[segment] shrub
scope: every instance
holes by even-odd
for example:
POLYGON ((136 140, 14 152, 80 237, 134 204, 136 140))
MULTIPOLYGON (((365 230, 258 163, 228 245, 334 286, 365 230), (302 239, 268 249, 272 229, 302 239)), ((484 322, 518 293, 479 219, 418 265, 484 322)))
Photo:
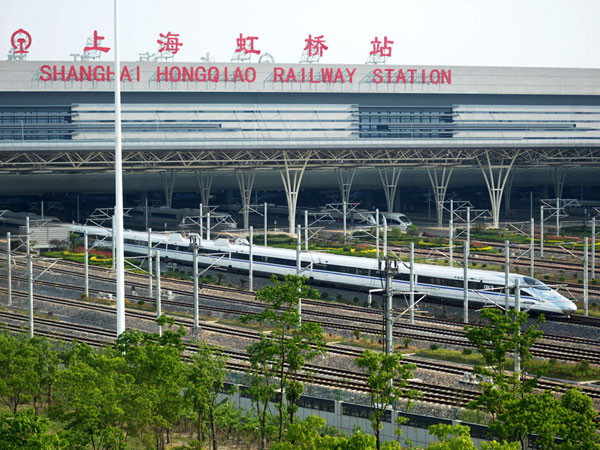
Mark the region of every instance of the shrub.
POLYGON ((434 343, 430 345, 430 350, 434 351, 439 349, 439 345, 434 343))
POLYGON ((464 348, 462 351, 462 354, 465 355, 471 355, 472 353, 472 349, 468 348, 464 348))
POLYGON ((418 234, 418 229, 416 225, 415 225, 412 224, 407 227, 407 231, 406 231, 409 236, 417 236, 418 234))

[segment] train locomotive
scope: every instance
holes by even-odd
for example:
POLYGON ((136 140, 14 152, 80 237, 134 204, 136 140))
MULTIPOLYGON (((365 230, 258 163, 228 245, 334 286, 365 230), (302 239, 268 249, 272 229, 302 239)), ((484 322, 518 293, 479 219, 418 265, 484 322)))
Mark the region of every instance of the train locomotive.
MULTIPOLYGON (((192 264, 192 243, 197 244, 199 265, 214 266, 237 272, 248 272, 250 248, 248 240, 241 238, 220 238, 213 240, 200 239, 196 234, 183 235, 179 233, 162 234, 151 233, 151 243, 153 251, 160 252, 161 258, 188 265, 192 264)), ((315 283, 366 291, 381 288, 384 282, 380 262, 373 258, 338 255, 313 251, 301 251, 300 256, 300 274, 315 283)), ((537 279, 523 275, 511 273, 509 277, 509 307, 514 307, 515 298, 514 291, 515 281, 519 279, 521 308, 529 312, 557 316, 568 316, 576 311, 577 305, 537 279)), ((464 269, 426 264, 414 264, 415 289, 420 293, 449 302, 462 302, 464 298, 464 269)), ((505 276, 503 272, 469 269, 468 274, 468 303, 484 306, 505 306, 505 276)), ((275 275, 297 274, 296 250, 253 245, 252 253, 253 272, 265 276, 275 275)), ((126 254, 148 255, 148 241, 149 233, 124 230, 124 250, 126 254)), ((398 261, 393 279, 393 289, 397 292, 410 292, 410 272, 407 264, 398 261)), ((101 236, 110 240, 111 229, 90 226, 70 225, 70 232, 81 233, 87 231, 89 235, 101 236)), ((109 240, 103 245, 111 245, 109 240)))

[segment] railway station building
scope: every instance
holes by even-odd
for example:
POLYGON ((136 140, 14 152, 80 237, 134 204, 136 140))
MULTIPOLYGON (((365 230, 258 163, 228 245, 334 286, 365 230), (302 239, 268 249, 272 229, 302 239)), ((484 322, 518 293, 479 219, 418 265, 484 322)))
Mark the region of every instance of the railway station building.
MULTIPOLYGON (((505 207, 510 209, 511 193, 522 187, 535 192, 535 199, 562 197, 565 188, 575 187, 592 200, 598 191, 600 156, 600 69, 490 67, 239 63, 123 62, 121 74, 113 73, 112 63, 97 61, 0 61, 0 197, 93 194, 114 193, 114 81, 121 78, 124 188, 127 197, 139 199, 158 191, 167 207, 179 193, 196 194, 193 203, 213 204, 215 192, 222 192, 224 203, 236 197, 247 212, 258 192, 279 194, 289 209, 289 229, 294 230, 296 208, 303 195, 321 198, 324 191, 336 191, 340 201, 351 202, 355 190, 370 190, 380 196, 388 212, 422 206, 426 197, 413 194, 421 190, 428 193, 440 225, 449 190, 479 193, 496 226, 505 207)), ((368 208, 373 201, 368 196, 363 200, 368 208)))

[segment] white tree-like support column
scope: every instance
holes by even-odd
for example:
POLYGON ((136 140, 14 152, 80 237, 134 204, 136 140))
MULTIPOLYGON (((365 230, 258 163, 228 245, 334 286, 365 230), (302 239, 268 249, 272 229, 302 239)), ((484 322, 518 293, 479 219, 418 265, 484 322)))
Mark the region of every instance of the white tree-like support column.
POLYGON ((160 172, 162 181, 163 181, 165 198, 165 204, 168 208, 172 208, 172 202, 174 186, 177 172, 173 171, 160 172))
POLYGON ((256 174, 256 170, 237 170, 236 175, 240 192, 242 203, 243 227, 245 229, 249 229, 249 220, 250 204, 253 186, 256 174))
POLYGON ((196 171, 196 177, 201 197, 201 201, 204 207, 209 207, 210 197, 210 193, 212 185, 213 177, 213 173, 205 171, 196 171))
POLYGON ((434 168, 427 168, 427 170, 432 186, 436 204, 437 222, 438 226, 441 227, 443 223, 443 216, 444 204, 447 188, 453 171, 452 167, 434 168))
POLYGON ((338 181, 342 202, 349 203, 350 198, 350 194, 354 176, 355 176, 356 170, 355 168, 349 169, 343 169, 341 168, 336 170, 338 181))
POLYGON ((400 176, 402 170, 400 167, 384 168, 379 167, 378 170, 380 178, 382 182, 386 199, 387 212, 393 212, 395 195, 397 186, 400 176))
POLYGON ((280 172, 286 195, 288 206, 289 233, 293 235, 296 231, 296 226, 295 222, 296 216, 296 206, 301 182, 305 169, 312 154, 312 152, 308 152, 303 161, 302 165, 299 167, 291 167, 289 162, 287 153, 285 153, 284 158, 285 168, 280 170, 280 172))
POLYGON ((513 156, 509 161, 511 161, 505 164, 491 165, 489 151, 485 151, 485 160, 477 159, 478 164, 482 172, 488 191, 490 197, 494 229, 499 227, 499 215, 503 192, 512 167, 519 153, 516 149, 513 156))
POLYGON ((554 186, 555 192, 555 198, 561 199, 562 197, 567 172, 566 168, 560 167, 555 167, 551 169, 551 174, 554 186))

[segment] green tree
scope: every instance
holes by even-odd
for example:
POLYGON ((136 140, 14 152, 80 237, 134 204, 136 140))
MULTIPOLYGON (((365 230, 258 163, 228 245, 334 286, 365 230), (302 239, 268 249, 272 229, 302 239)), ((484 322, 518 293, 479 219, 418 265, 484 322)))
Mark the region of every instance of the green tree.
MULTIPOLYGON (((251 374, 254 378, 261 376, 268 378, 276 377, 279 381, 278 389, 281 400, 277 404, 279 415, 279 440, 283 440, 286 414, 291 425, 294 421, 294 416, 298 409, 297 402, 303 391, 303 386, 296 377, 306 364, 318 356, 326 354, 324 337, 319 323, 302 322, 297 309, 300 299, 310 296, 310 288, 304 284, 304 278, 288 275, 281 283, 275 275, 271 279, 272 284, 256 292, 256 298, 267 305, 261 313, 249 315, 242 318, 246 322, 252 321, 269 326, 271 330, 270 334, 261 333, 259 341, 247 347, 251 365, 251 374)), ((259 389, 259 380, 256 378, 251 391, 261 395, 261 401, 272 399, 272 388, 268 383, 259 389)), ((265 406, 262 413, 266 414, 265 406)))
MULTIPOLYGON (((171 427, 179 420, 183 413, 185 405, 185 401, 182 392, 186 385, 185 368, 182 362, 183 351, 185 347, 182 338, 186 333, 182 326, 175 330, 168 328, 163 331, 163 337, 156 334, 147 334, 132 330, 128 330, 119 336, 115 345, 116 351, 123 355, 128 367, 128 373, 134 378, 134 389, 133 398, 137 400, 136 407, 130 418, 130 425, 141 432, 141 437, 145 438, 144 430, 148 430, 157 450, 165 449, 165 444, 170 442, 171 427)), ((174 321, 163 317, 156 321, 164 325, 168 322, 172 325, 174 321)))
POLYGON ((60 361, 59 354, 54 344, 50 343, 47 339, 39 338, 35 338, 29 341, 33 351, 34 370, 36 375, 35 382, 31 387, 31 391, 34 409, 36 416, 38 413, 39 403, 43 394, 46 394, 47 404, 49 406, 51 399, 52 386, 58 374, 60 361))
POLYGON ((49 413, 51 417, 64 423, 66 427, 82 446, 90 446, 94 449, 117 449, 125 447, 127 422, 135 410, 134 379, 128 372, 129 368, 124 358, 110 350, 94 351, 86 344, 76 344, 68 357, 68 365, 58 376, 55 385, 53 403, 49 413))
MULTIPOLYGON (((428 446, 428 450, 475 450, 477 449, 470 437, 470 427, 462 425, 436 424, 429 427, 429 432, 436 437, 439 441, 428 446)), ((495 441, 482 443, 481 450, 518 450, 520 447, 518 443, 499 443, 495 441)))
POLYGON ((484 366, 475 366, 474 373, 490 378, 491 382, 483 382, 479 385, 483 393, 468 405, 474 409, 481 409, 491 416, 490 431, 500 438, 510 442, 519 441, 524 449, 527 436, 535 431, 536 425, 541 422, 535 416, 542 411, 538 410, 539 402, 551 402, 549 397, 535 398, 533 391, 537 383, 537 378, 523 379, 520 373, 507 371, 511 364, 510 355, 516 353, 520 356, 522 365, 526 366, 531 360, 530 349, 543 334, 539 330, 539 321, 544 320, 542 315, 537 323, 523 330, 527 320, 527 313, 511 311, 507 314, 497 309, 485 309, 479 314, 490 323, 483 327, 465 326, 467 339, 476 345, 483 358, 484 366))
POLYGON ((48 420, 37 416, 32 409, 27 409, 13 414, 5 414, 0 417, 0 448, 4 450, 55 450, 70 449, 71 445, 65 438, 48 431, 48 420))
POLYGON ((512 311, 507 315, 500 311, 490 309, 481 311, 481 316, 487 319, 489 324, 482 327, 466 327, 467 338, 476 345, 483 357, 485 367, 476 366, 474 372, 489 377, 488 381, 482 382, 480 386, 482 393, 469 407, 487 412, 491 418, 489 426, 490 431, 501 439, 510 442, 518 441, 522 448, 526 448, 528 435, 536 435, 535 445, 542 449, 560 448, 571 449, 594 448, 598 446, 598 437, 595 431, 594 421, 596 416, 591 399, 578 391, 568 390, 560 399, 556 393, 548 391, 540 393, 534 390, 537 385, 538 377, 526 378, 520 373, 507 371, 510 364, 509 354, 518 353, 525 368, 532 359, 530 349, 543 334, 538 330, 540 318, 534 325, 523 330, 527 320, 527 314, 512 311), (556 444, 556 438, 564 439, 563 444, 556 444))
POLYGON ((39 380, 36 371, 36 357, 34 347, 29 343, 27 338, 23 335, 14 336, 3 332, 0 336, 0 397, 2 401, 14 414, 17 412, 19 405, 30 402, 39 380))
POLYGON ((376 448, 381 450, 380 431, 383 427, 383 421, 386 410, 401 398, 414 398, 419 392, 412 390, 407 390, 408 379, 412 377, 412 371, 417 367, 413 364, 402 364, 403 357, 399 354, 388 354, 366 350, 362 355, 356 358, 355 362, 356 366, 363 369, 366 373, 372 412, 370 420, 376 439, 376 448))
POLYGON ((227 398, 221 401, 218 400, 218 396, 222 392, 226 375, 226 359, 218 349, 210 347, 203 342, 199 347, 197 353, 192 356, 190 363, 187 368, 187 374, 188 386, 186 392, 186 396, 196 413, 196 421, 198 438, 201 442, 201 428, 204 422, 208 420, 213 450, 217 450, 216 423, 216 415, 218 407, 228 401, 227 398))
POLYGON ((580 391, 576 389, 568 389, 561 398, 561 411, 560 415, 562 422, 560 426, 559 435, 563 441, 559 446, 560 449, 567 450, 580 450, 600 447, 600 436, 598 435, 596 423, 598 415, 594 408, 594 404, 591 398, 580 391))

